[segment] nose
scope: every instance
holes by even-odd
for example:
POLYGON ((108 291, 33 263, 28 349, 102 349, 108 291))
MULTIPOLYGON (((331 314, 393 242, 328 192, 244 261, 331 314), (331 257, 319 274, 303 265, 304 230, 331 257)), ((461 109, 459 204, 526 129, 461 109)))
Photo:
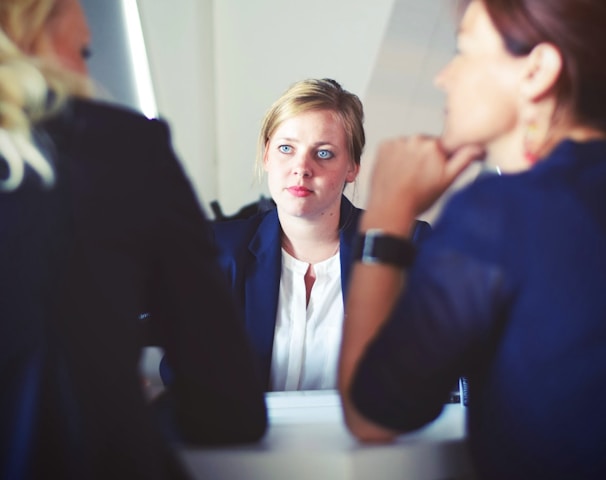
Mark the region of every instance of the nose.
POLYGON ((294 175, 304 177, 310 177, 312 174, 312 161, 309 154, 305 152, 301 152, 294 157, 294 162, 292 172, 294 175))
POLYGON ((446 91, 450 62, 444 66, 435 76, 433 82, 436 87, 442 91, 446 91))

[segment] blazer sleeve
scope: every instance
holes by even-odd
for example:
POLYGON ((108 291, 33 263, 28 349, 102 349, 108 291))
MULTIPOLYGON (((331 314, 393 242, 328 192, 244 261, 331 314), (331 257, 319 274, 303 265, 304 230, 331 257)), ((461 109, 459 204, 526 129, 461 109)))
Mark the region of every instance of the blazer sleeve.
POLYGON ((157 333, 174 377, 164 396, 159 400, 160 404, 170 405, 179 434, 185 441, 199 443, 218 443, 252 441, 259 439, 265 432, 267 419, 263 388, 253 367, 252 354, 242 322, 237 316, 223 275, 218 266, 209 225, 185 176, 171 148, 167 126, 156 121, 156 132, 146 137, 155 143, 148 151, 150 155, 148 160, 152 173, 149 203, 154 215, 155 230, 151 255, 154 260, 148 294, 150 309, 157 333))
POLYGON ((431 233, 432 229, 429 223, 425 221, 421 220, 416 220, 413 227, 411 238, 412 240, 417 246, 423 243, 426 239, 431 233))

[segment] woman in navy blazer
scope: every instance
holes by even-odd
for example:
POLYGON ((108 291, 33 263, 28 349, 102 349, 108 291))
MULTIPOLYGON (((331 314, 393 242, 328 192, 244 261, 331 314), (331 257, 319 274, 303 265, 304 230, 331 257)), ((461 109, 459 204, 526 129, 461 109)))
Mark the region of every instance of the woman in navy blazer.
MULTIPOLYGON (((295 83, 271 106, 265 117, 259 138, 258 166, 267 172, 270 193, 277 207, 247 219, 214 223, 213 228, 221 265, 225 271, 257 357, 260 375, 268 390, 336 388, 336 362, 341 335, 342 309, 349 273, 352 244, 361 212, 342 193, 346 184, 355 181, 365 140, 363 125, 363 107, 357 96, 345 90, 332 79, 309 79, 295 83), (332 280, 323 283, 322 275, 332 280)), ((412 235, 419 239, 430 230, 428 223, 418 222, 412 235)))
MULTIPOLYGON (((282 261, 281 250, 281 230, 277 209, 273 208, 269 211, 257 214, 247 219, 218 222, 213 224, 216 242, 219 248, 219 262, 226 273, 238 306, 241 310, 252 345, 257 358, 261 379, 270 390, 270 374, 279 291, 282 261)), ((341 200, 339 228, 341 281, 343 300, 345 302, 351 261, 352 245, 362 210, 353 206, 344 195, 341 200)), ((431 228, 427 222, 417 220, 412 235, 413 240, 418 243, 430 233, 431 228)))

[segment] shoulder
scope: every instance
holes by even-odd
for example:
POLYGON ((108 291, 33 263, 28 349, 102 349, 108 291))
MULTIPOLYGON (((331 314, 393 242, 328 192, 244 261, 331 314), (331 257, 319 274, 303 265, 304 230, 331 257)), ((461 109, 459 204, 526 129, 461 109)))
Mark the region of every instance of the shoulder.
MULTIPOLYGON (((55 135, 65 140, 82 140, 77 143, 87 143, 95 140, 105 147, 116 146, 118 139, 120 143, 120 148, 129 149, 129 139, 136 143, 141 137, 145 138, 147 145, 167 144, 169 140, 169 130, 165 121, 158 119, 149 119, 139 112, 117 105, 99 101, 73 98, 69 100, 60 113, 44 122, 42 126, 55 135), (117 140, 110 144, 103 144, 109 137, 117 140)), ((141 147, 141 142, 136 146, 141 147)))
POLYGON ((499 210, 502 210, 502 196, 507 195, 507 191, 513 187, 511 179, 495 175, 488 176, 479 178, 464 188, 454 193, 445 206, 441 221, 445 217, 459 216, 460 221, 464 221, 469 217, 473 222, 478 215, 483 216, 493 214, 497 214, 499 210))
POLYGON ((353 233, 357 232, 357 227, 360 217, 363 212, 363 210, 357 207, 343 194, 341 200, 340 212, 339 227, 342 232, 353 233))
POLYGON ((166 123, 161 120, 155 119, 149 119, 142 114, 129 108, 106 102, 81 99, 71 99, 66 108, 67 113, 84 124, 91 124, 108 126, 116 129, 134 127, 145 128, 153 128, 166 123))
POLYGON ((459 191, 455 192, 445 205, 442 212, 432 227, 433 232, 424 244, 436 251, 447 250, 454 250, 476 256, 480 255, 492 258, 503 246, 509 235, 516 234, 523 224, 526 213, 519 206, 525 203, 522 199, 526 180, 517 175, 497 176, 497 174, 479 178, 459 191))
MULTIPOLYGON (((173 149, 168 126, 163 120, 150 119, 135 111, 112 104, 84 99, 71 99, 59 114, 42 122, 37 130, 49 135, 56 150, 61 153, 77 159, 79 165, 88 165, 93 163, 99 168, 120 168, 119 172, 124 175, 126 169, 130 169, 134 175, 137 171, 142 175, 151 174, 158 169, 180 169, 173 149)), ((166 172, 165 176, 172 177, 174 172, 166 172)))
POLYGON ((252 239, 259 236, 263 238, 276 235, 275 225, 279 225, 276 209, 274 208, 267 211, 256 214, 248 218, 244 219, 221 221, 212 223, 212 229, 215 239, 221 251, 237 249, 246 248, 252 239))

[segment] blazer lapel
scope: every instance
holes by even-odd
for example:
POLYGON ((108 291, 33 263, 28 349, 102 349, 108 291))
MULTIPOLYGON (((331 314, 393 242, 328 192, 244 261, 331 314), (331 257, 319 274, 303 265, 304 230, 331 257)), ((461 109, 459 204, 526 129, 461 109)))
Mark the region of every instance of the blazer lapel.
POLYGON ((262 379, 269 388, 269 383, 274 334, 278 301, 281 270, 281 232, 276 209, 267 214, 260 224, 249 244, 249 250, 255 259, 250 264, 246 273, 245 296, 247 329, 260 358, 262 379))
POLYGON ((348 281, 350 272, 353 240, 356 234, 358 222, 361 211, 355 207, 344 195, 341 202, 340 217, 340 252, 341 274, 341 279, 343 300, 345 301, 347 292, 348 281))

